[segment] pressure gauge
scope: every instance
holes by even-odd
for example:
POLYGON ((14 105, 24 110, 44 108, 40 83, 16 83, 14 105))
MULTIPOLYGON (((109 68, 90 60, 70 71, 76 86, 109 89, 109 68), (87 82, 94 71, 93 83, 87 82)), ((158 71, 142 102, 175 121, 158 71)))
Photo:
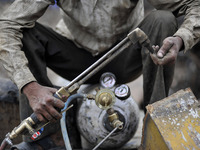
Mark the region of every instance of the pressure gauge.
POLYGON ((117 86, 114 91, 116 97, 122 100, 123 100, 129 97, 130 95, 130 89, 128 85, 124 84, 117 86))
POLYGON ((114 74, 109 72, 107 72, 103 74, 102 75, 100 79, 100 83, 102 87, 106 88, 110 88, 114 87, 114 86, 116 83, 116 78, 114 74))

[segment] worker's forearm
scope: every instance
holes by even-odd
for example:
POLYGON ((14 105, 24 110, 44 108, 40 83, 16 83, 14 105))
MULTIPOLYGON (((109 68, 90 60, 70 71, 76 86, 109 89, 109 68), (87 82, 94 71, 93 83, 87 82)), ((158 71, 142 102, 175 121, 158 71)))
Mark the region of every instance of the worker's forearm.
POLYGON ((191 7, 187 12, 185 16, 184 21, 180 28, 179 27, 178 31, 173 35, 181 37, 184 43, 184 50, 185 52, 190 49, 197 43, 200 41, 200 9, 200 1, 198 0, 197 4, 195 6, 191 6, 191 7), (198 3, 198 7, 197 5, 198 3))
POLYGON ((35 81, 35 79, 27 66, 28 62, 25 56, 23 51, 21 51, 21 47, 22 47, 21 41, 22 33, 20 33, 17 29, 16 31, 13 27, 9 29, 8 27, 11 26, 9 22, 5 22, 5 21, 0 23, 0 58, 1 62, 6 70, 7 70, 9 76, 15 83, 18 87, 20 89, 26 84, 29 82, 34 81, 35 81))
POLYGON ((23 36, 22 34, 23 28, 32 28, 34 25, 36 20, 41 16, 42 16, 45 11, 50 4, 54 4, 54 0, 20 0, 15 0, 8 8, 0 17, 0 60, 2 63, 4 67, 8 72, 8 74, 10 77, 16 84, 20 90, 23 86, 32 81, 36 81, 32 74, 28 68, 28 62, 23 51, 21 51, 22 45, 22 44, 21 40, 23 36))
POLYGON ((178 36, 181 37, 184 43, 184 51, 186 51, 192 48, 200 39, 200 29, 199 31, 200 25, 200 1, 198 0, 176 0, 176 2, 174 1, 164 0, 160 1, 156 0, 149 0, 150 3, 157 9, 162 9, 171 11, 177 17, 183 15, 185 15, 183 24, 181 26, 178 30, 174 35, 174 36, 178 36))

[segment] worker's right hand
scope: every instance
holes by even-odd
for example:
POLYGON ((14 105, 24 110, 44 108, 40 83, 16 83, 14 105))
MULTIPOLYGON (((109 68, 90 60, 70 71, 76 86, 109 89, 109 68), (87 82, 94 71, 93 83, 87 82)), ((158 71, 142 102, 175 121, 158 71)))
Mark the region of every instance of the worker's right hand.
POLYGON ((184 44, 182 38, 177 36, 172 36, 174 37, 168 37, 164 39, 163 44, 159 49, 159 46, 153 46, 153 48, 155 51, 155 53, 151 54, 150 55, 153 61, 156 65, 168 65, 175 64, 178 54, 178 53, 182 48, 184 44))
POLYGON ((54 108, 58 108, 60 109, 64 108, 64 102, 54 97, 53 95, 57 90, 58 89, 42 86, 36 82, 30 82, 30 83, 23 87, 22 92, 27 96, 30 105, 40 122, 44 121, 42 122, 50 121, 54 121, 59 119, 63 116, 54 108))

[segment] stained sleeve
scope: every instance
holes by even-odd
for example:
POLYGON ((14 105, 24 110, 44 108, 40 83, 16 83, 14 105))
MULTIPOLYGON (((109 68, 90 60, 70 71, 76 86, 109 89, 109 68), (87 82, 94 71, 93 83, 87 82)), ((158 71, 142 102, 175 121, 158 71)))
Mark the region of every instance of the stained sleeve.
POLYGON ((183 15, 184 15, 184 21, 180 27, 174 35, 174 36, 178 36, 182 38, 184 42, 184 52, 185 52, 190 49, 197 43, 200 41, 200 0, 149 0, 150 3, 157 9, 164 10, 168 10, 172 12, 176 17, 183 15))
POLYGON ((34 27, 36 20, 40 18, 44 13, 48 7, 49 5, 53 5, 55 3, 54 0, 15 0, 0 16, 0 60, 2 64, 7 71, 9 76, 18 87, 21 92, 22 87, 28 83, 32 81, 36 81, 35 77, 32 74, 28 67, 28 63, 29 63, 23 51, 21 51, 22 45, 23 47, 21 40, 23 36, 22 32, 23 28, 30 28, 34 27))

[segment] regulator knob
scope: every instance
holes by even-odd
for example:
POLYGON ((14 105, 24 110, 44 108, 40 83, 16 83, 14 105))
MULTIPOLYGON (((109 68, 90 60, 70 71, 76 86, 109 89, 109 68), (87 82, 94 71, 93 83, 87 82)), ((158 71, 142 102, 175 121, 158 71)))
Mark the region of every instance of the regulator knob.
POLYGON ((115 96, 113 92, 109 89, 102 89, 101 91, 100 89, 96 95, 95 100, 97 106, 102 109, 107 109, 111 107, 112 107, 115 102, 115 96))

